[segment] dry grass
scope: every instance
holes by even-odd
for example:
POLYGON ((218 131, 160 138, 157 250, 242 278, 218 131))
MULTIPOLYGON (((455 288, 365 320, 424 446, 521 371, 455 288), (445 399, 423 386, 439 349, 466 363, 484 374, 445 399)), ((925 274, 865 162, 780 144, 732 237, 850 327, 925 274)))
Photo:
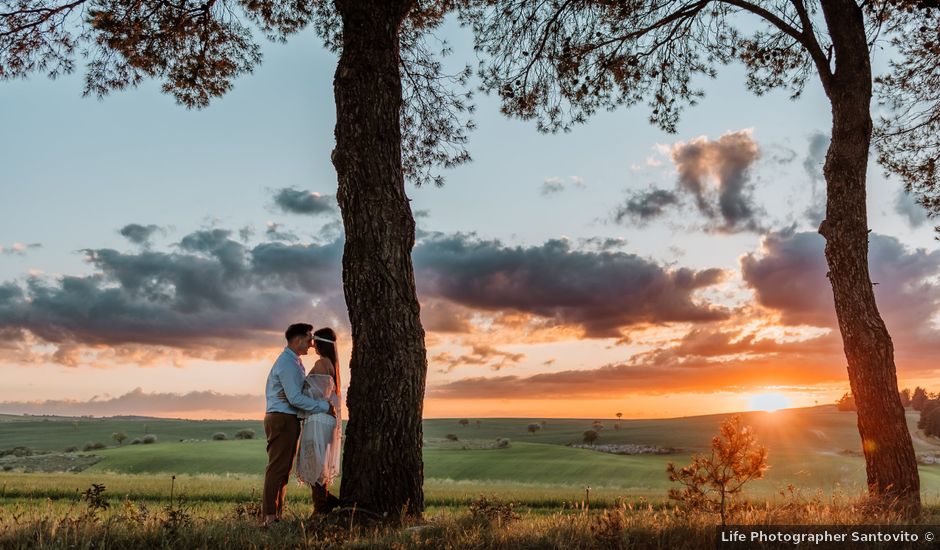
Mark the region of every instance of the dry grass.
MULTIPOLYGON (((252 502, 232 503, 197 501, 168 506, 166 501, 108 500, 108 507, 95 509, 82 499, 21 499, 0 501, 0 547, 5 548, 390 548, 402 549, 501 548, 516 550, 528 548, 712 548, 716 514, 691 513, 672 506, 640 500, 622 501, 607 509, 528 509, 516 506, 510 514, 481 514, 479 508, 507 504, 491 497, 476 503, 476 511, 468 507, 431 508, 422 523, 393 527, 364 524, 359 518, 340 515, 331 520, 309 519, 309 504, 293 504, 285 521, 265 531, 257 526, 256 507, 252 502)), ((805 496, 794 490, 775 500, 744 504, 731 519, 734 523, 753 525, 809 524, 884 524, 909 523, 894 515, 880 511, 862 499, 816 494, 805 496)), ((940 523, 940 508, 929 508, 919 522, 940 523)))

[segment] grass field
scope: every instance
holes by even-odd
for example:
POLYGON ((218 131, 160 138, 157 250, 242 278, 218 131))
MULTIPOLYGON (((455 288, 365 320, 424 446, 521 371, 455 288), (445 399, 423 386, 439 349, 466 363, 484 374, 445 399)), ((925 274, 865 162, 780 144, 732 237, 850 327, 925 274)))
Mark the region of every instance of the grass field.
MULTIPOLYGON (((470 419, 469 427, 460 426, 456 419, 433 419, 425 421, 425 476, 431 484, 467 484, 477 489, 493 485, 542 488, 541 495, 550 495, 553 487, 566 497, 549 499, 557 502, 590 486, 596 491, 602 488, 628 495, 664 496, 670 485, 664 471, 668 462, 687 463, 692 452, 705 452, 724 415, 681 418, 621 421, 621 429, 614 429, 615 420, 599 419, 604 425, 598 444, 634 444, 677 448, 676 454, 622 456, 565 446, 579 441, 594 419, 479 419, 470 419), (512 440, 509 449, 478 449, 499 437, 512 440), (546 422, 536 434, 525 429, 532 422, 546 422), (458 442, 440 444, 448 434, 456 434, 458 442)), ((240 429, 249 428, 264 435, 259 421, 195 421, 143 418, 75 419, 66 418, 0 416, 0 448, 19 446, 56 451, 94 441, 110 443, 112 447, 93 452, 103 459, 84 473, 104 473, 209 476, 259 476, 267 460, 262 439, 211 441, 212 434, 222 431, 231 437, 240 429), (119 430, 134 438, 149 433, 158 436, 157 444, 117 446, 109 436, 119 430)), ((789 483, 810 490, 858 492, 864 491, 864 462, 860 455, 855 414, 837 411, 833 405, 765 413, 743 413, 744 420, 755 429, 759 441, 768 447, 770 468, 765 479, 753 483, 750 491, 759 496, 773 495, 789 483)), ((940 501, 940 465, 921 465, 922 491, 927 501, 940 501)), ((918 454, 940 453, 940 441, 916 435, 916 412, 908 416, 918 454)), ((14 484, 9 473, 0 473, 0 481, 12 491, 14 484)))

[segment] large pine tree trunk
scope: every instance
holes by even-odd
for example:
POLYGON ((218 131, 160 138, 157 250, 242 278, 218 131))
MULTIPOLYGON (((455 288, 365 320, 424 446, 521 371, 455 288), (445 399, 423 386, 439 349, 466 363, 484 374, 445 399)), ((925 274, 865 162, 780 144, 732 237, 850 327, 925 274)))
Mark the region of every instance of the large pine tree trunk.
POLYGON ((833 119, 832 138, 823 169, 827 184, 827 216, 818 229, 826 240, 825 251, 838 321, 843 341, 851 389, 857 403, 859 431, 862 439, 870 495, 914 516, 920 512, 919 477, 911 438, 898 392, 893 346, 890 336, 877 308, 868 266, 868 230, 866 206, 866 175, 872 131, 870 108, 872 93, 872 75, 862 13, 853 0, 823 0, 822 5, 833 42, 836 64, 832 79, 825 86, 831 102, 833 119))
POLYGON ((334 81, 337 116, 333 162, 338 175, 338 200, 345 228, 343 280, 352 333, 351 377, 347 397, 349 416, 346 433, 341 492, 342 502, 396 519, 402 514, 416 516, 423 512, 422 410, 427 366, 423 327, 420 322, 411 256, 416 227, 404 187, 401 157, 400 107, 403 99, 400 72, 399 28, 411 5, 411 0, 336 0, 343 23, 343 46, 334 81))

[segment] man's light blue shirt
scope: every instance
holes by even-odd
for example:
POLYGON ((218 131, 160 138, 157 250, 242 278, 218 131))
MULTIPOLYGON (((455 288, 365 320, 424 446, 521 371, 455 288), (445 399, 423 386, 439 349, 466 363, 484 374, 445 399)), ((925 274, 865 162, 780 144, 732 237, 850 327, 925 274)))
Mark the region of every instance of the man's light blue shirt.
POLYGON ((328 412, 330 407, 329 401, 314 399, 302 393, 305 374, 304 368, 299 356, 287 346, 277 359, 272 367, 266 382, 266 413, 276 412, 297 415, 299 410, 314 412, 328 412), (283 390, 287 398, 286 402, 277 395, 283 390))

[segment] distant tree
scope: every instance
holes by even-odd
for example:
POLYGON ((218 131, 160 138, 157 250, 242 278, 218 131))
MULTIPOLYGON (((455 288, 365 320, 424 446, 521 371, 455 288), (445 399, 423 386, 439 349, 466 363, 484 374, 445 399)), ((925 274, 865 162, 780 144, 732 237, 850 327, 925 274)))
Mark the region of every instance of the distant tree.
POLYGON ((588 430, 583 433, 583 442, 587 444, 593 445, 599 437, 598 431, 592 430, 588 430))
POLYGON ((69 453, 73 453, 78 451, 78 447, 76 446, 69 446, 64 449, 64 452, 69 453))
POLYGON ((460 419, 458 423, 459 424, 463 427, 467 427, 469 424, 469 420, 465 418, 464 419, 460 419))
POLYGON ((614 424, 614 428, 615 430, 619 430, 621 429, 621 425, 618 421, 618 423, 614 424))
POLYGON ((234 437, 237 439, 247 440, 248 439, 254 439, 256 434, 255 430, 249 429, 243 429, 236 432, 234 437))
POLYGON ((929 397, 925 389, 918 386, 915 389, 911 398, 911 406, 914 410, 921 411, 924 405, 929 399, 929 397))
POLYGON ((449 441, 458 441, 458 436, 455 434, 450 433, 445 436, 449 441))
POLYGON ((600 431, 604 429, 604 426, 602 422, 595 420, 592 424, 592 429, 599 432, 600 431))
POLYGON ((476 420, 475 423, 477 429, 480 429, 482 424, 481 420, 476 420))
POLYGON ((538 431, 542 429, 542 426, 538 423, 529 423, 527 427, 528 432, 533 434, 538 431))
POLYGON ((542 428, 545 428, 547 424, 547 422, 543 420, 539 422, 539 423, 542 428))
POLYGON ((622 412, 618 412, 617 411, 616 416, 618 419, 618 420, 622 419, 623 414, 622 412))
POLYGON ((675 488, 669 489, 669 498, 679 501, 691 509, 715 512, 720 515, 722 525, 726 524, 727 515, 733 508, 734 500, 741 492, 745 484, 754 479, 762 478, 767 467, 767 449, 758 444, 751 428, 742 424, 740 417, 734 416, 722 422, 719 435, 712 439, 710 455, 695 455, 690 465, 678 469, 671 461, 666 468, 670 481, 678 482, 684 487, 680 490, 675 488))
POLYGON ((840 411, 857 411, 857 408, 855 400, 851 393, 846 392, 837 402, 837 409, 840 411))
POLYGON ((926 436, 940 437, 940 406, 936 406, 931 408, 927 414, 925 423, 923 428, 926 436))
POLYGON ((116 441, 119 445, 122 445, 123 443, 128 437, 124 432, 116 432, 111 435, 112 439, 116 441))
POLYGON ((932 412, 940 407, 940 399, 928 399, 923 405, 920 411, 917 428, 926 430, 929 416, 932 412))
POLYGON ((227 440, 227 435, 223 432, 217 432, 213 434, 212 439, 215 440, 227 440))
POLYGON ((80 423, 77 421, 73 421, 71 424, 74 430, 74 431, 78 431, 80 423))
POLYGON ((899 397, 901 401, 902 406, 906 408, 911 406, 911 391, 908 387, 899 392, 899 397))

